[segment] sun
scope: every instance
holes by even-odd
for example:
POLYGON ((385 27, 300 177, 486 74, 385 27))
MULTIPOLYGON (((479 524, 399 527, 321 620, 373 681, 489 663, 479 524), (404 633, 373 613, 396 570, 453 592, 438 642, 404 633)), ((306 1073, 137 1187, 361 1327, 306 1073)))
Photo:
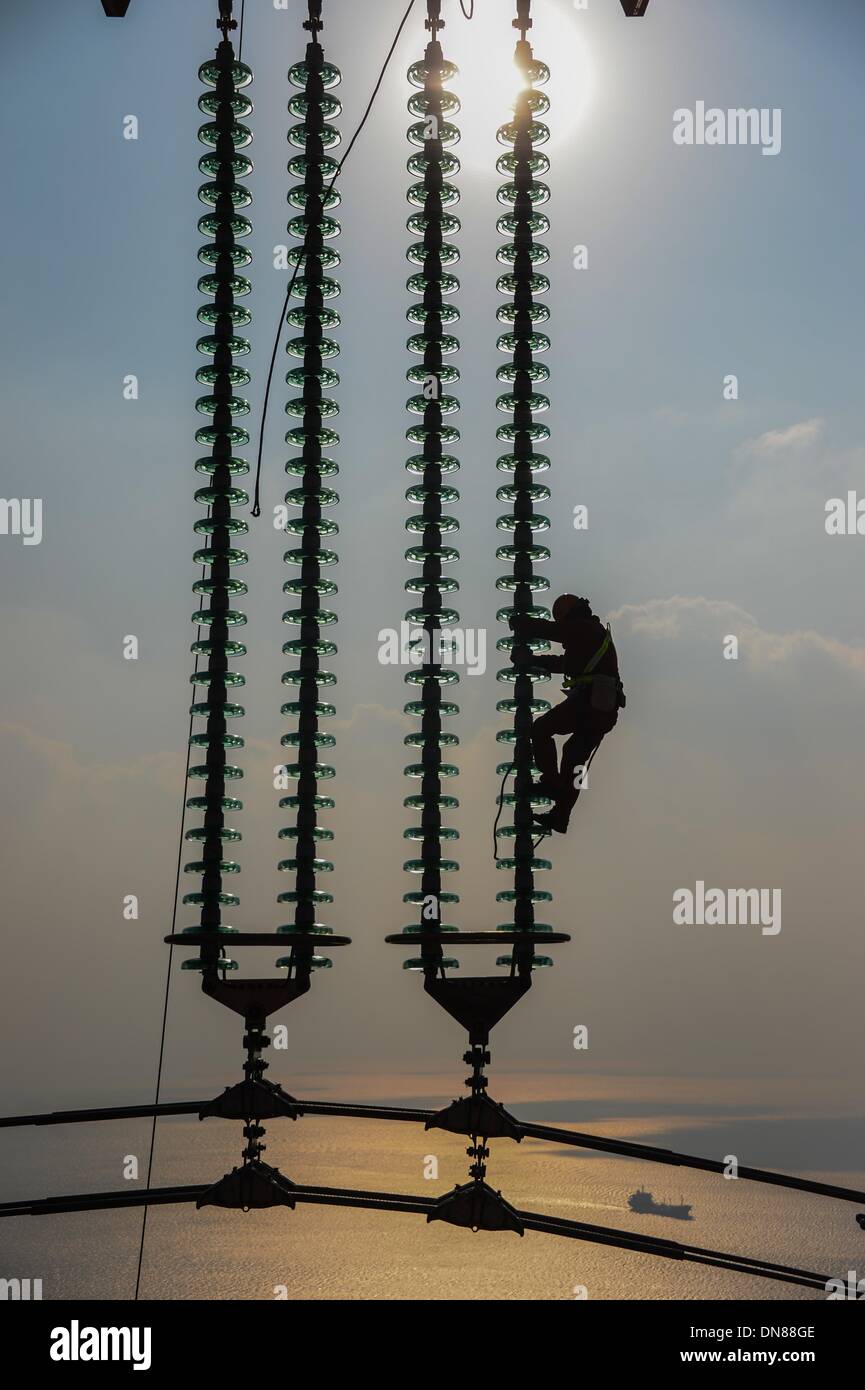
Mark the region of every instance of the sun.
MULTIPOLYGON (((441 40, 445 56, 457 64, 460 73, 448 84, 461 101, 461 110, 455 119, 461 130, 461 140, 454 150, 465 169, 495 171, 495 161, 502 148, 496 141, 496 128, 512 117, 513 105, 522 81, 512 59, 518 32, 510 25, 516 7, 507 0, 476 0, 474 17, 470 22, 463 19, 455 0, 442 8, 446 23, 441 40)), ((552 134, 546 148, 550 152, 570 141, 590 98, 590 66, 587 45, 580 32, 579 15, 564 6, 564 0, 536 0, 532 7, 533 26, 528 36, 537 58, 547 64, 552 74, 544 89, 551 102, 546 121, 552 134)))

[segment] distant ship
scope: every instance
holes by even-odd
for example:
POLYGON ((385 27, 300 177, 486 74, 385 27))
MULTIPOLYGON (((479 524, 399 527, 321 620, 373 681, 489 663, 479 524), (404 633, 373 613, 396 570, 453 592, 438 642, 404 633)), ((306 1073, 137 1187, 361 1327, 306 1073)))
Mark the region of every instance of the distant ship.
POLYGON ((686 1220, 691 1220, 692 1205, 681 1202, 677 1205, 664 1202, 657 1202, 650 1192, 640 1189, 630 1195, 628 1199, 628 1205, 631 1211, 641 1214, 649 1214, 669 1217, 673 1219, 686 1220))

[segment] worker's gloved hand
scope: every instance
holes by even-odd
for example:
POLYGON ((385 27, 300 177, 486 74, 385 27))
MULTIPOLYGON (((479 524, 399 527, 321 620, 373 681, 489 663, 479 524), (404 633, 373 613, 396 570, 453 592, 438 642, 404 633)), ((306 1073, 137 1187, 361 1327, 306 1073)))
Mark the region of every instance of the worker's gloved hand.
POLYGON ((528 615, 512 612, 509 616, 508 620, 511 631, 518 635, 525 635, 528 631, 532 620, 528 615))
POLYGON ((517 643, 512 647, 510 655, 512 663, 521 665, 530 663, 532 659, 532 655, 530 647, 525 643, 517 643))

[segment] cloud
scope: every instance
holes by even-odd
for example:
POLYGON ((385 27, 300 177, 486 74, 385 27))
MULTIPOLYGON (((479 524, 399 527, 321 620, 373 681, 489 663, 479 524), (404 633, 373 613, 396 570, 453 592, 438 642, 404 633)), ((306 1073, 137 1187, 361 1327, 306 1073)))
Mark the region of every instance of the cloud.
POLYGON ((745 663, 754 667, 769 667, 815 657, 833 664, 860 677, 865 677, 865 645, 845 643, 810 629, 778 633, 763 629, 753 615, 733 603, 696 596, 677 595, 667 599, 652 599, 638 605, 625 605, 608 616, 618 636, 633 634, 660 640, 708 640, 716 644, 729 633, 740 638, 741 656, 745 663))
POLYGON ((818 416, 782 429, 770 430, 751 440, 745 441, 737 451, 741 456, 769 459, 779 458, 792 453, 798 453, 815 444, 822 433, 825 421, 818 416))

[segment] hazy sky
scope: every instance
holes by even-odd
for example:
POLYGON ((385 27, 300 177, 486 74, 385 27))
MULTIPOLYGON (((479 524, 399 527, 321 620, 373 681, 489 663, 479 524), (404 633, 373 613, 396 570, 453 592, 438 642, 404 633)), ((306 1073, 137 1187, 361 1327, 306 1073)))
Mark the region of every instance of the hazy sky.
MULTIPOLYGON (((861 343, 865 9, 853 0, 653 0, 646 20, 625 22, 617 0, 536 0, 535 52, 551 64, 551 452, 552 586, 586 594, 613 623, 629 705, 599 756, 567 839, 553 842, 549 922, 574 936, 492 1041, 501 1066, 582 1073, 802 1077, 802 1099, 859 1097, 863 1045, 862 823, 863 537, 825 535, 825 501, 865 485, 861 343), (783 930, 674 925, 672 893, 701 880, 709 886, 783 890, 783 930), (697 104, 782 110, 782 148, 675 146, 673 112, 697 104), (573 1051, 573 1027, 589 1026, 589 1052, 573 1051), (739 636, 739 661, 722 658, 725 635, 739 636), (723 399, 725 375, 739 377, 739 400, 723 399), (576 505, 589 507, 588 531, 571 526, 576 505), (588 246, 588 270, 573 269, 575 245, 588 246)), ((2 0, 6 186, 1 293, 5 332, 3 497, 43 499, 43 543, 0 534, 4 635, 2 888, 6 934, 2 1069, 12 1107, 145 1098, 152 1090, 176 855, 191 664, 196 395, 199 64, 215 47, 212 0, 133 0, 125 21, 104 19, 98 0, 2 0), (140 895, 141 920, 123 921, 122 897, 140 895), (139 636, 140 660, 123 660, 124 635, 139 636), (140 400, 123 400, 125 374, 139 376, 140 400), (123 140, 123 117, 138 116, 139 140, 123 140)), ((324 919, 356 942, 286 1015, 297 1056, 279 1055, 271 1075, 349 1068, 460 1071, 463 1039, 381 938, 409 923, 401 863, 408 856, 402 670, 379 664, 377 634, 404 616, 406 335, 406 68, 424 45, 420 0, 341 184, 340 537, 334 904, 324 919)), ((490 847, 497 781, 496 589, 496 379, 496 109, 505 117, 506 75, 497 57, 513 9, 508 0, 477 0, 473 26, 446 0, 443 45, 463 62, 461 215, 460 611, 464 625, 488 628, 488 671, 460 683, 460 926, 504 922, 490 847)), ((252 522, 241 861, 239 927, 270 930, 280 923, 279 812, 270 769, 280 760, 284 541, 266 514, 284 493, 283 353, 271 401, 261 520, 252 522)), ((286 240, 287 66, 302 54, 299 6, 247 0, 243 57, 253 65, 252 419, 256 423, 286 272, 273 268, 273 247, 286 240)), ((165 1096, 221 1085, 240 1074, 240 1026, 177 970, 172 983, 165 1096)), ((326 55, 342 68, 345 136, 355 128, 404 6, 403 0, 327 0, 326 55)), ((462 968, 481 971, 492 958, 465 948, 462 968)), ((241 963, 270 972, 274 953, 261 951, 241 963)))

